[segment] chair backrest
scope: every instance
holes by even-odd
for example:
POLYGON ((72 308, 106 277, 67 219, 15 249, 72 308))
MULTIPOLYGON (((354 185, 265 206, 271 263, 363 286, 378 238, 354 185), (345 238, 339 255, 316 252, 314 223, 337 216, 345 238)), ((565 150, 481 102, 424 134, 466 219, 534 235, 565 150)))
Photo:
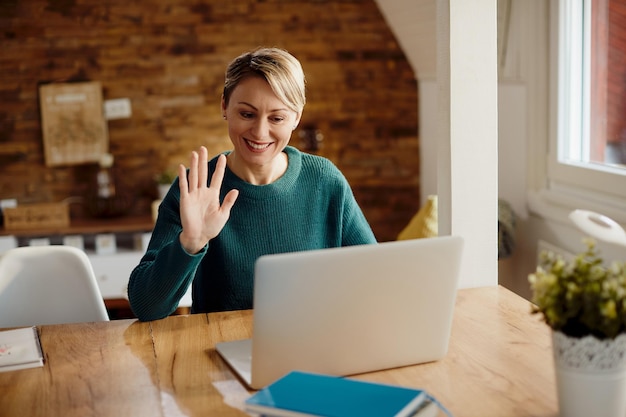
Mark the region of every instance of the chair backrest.
POLYGON ((0 256, 0 327, 11 327, 79 322, 109 321, 108 315, 96 279, 92 266, 86 254, 81 250, 73 247, 60 245, 32 246, 10 249, 0 256))

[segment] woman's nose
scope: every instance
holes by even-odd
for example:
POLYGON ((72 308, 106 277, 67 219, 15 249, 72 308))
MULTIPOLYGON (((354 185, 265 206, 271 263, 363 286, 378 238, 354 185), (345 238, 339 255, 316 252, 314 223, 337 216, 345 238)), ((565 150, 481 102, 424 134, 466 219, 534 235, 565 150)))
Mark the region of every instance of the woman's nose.
POLYGON ((251 129, 252 133, 255 137, 255 139, 260 140, 267 138, 269 135, 269 121, 260 118, 255 120, 251 129))

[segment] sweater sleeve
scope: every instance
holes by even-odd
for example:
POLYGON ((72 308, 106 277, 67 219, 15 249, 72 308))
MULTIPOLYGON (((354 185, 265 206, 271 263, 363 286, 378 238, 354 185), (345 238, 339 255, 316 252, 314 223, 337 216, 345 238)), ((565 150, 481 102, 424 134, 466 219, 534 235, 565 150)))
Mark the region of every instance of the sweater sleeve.
POLYGON ((346 180, 344 194, 344 203, 342 225, 343 223, 342 240, 342 246, 346 246, 377 243, 376 238, 369 224, 355 198, 349 185, 346 180))
POLYGON ((128 296, 131 308, 139 320, 146 321, 161 319, 173 313, 176 309, 180 300, 186 292, 207 249, 206 247, 197 254, 188 254, 180 244, 179 237, 182 228, 178 214, 177 180, 159 207, 159 214, 146 252, 139 263, 131 273, 128 285, 128 296))
POLYGON ((341 246, 347 246, 378 243, 376 238, 366 218, 355 197, 352 189, 348 181, 341 171, 331 162, 326 160, 324 166, 324 175, 319 175, 327 179, 326 189, 332 196, 330 205, 339 211, 339 222, 341 229, 341 246))
POLYGON ((305 188, 321 190, 323 194, 329 196, 327 201, 329 212, 329 217, 325 222, 330 229, 326 232, 330 236, 337 236, 337 241, 329 246, 347 246, 378 243, 376 238, 354 195, 353 191, 347 179, 334 163, 327 159, 319 156, 306 155, 306 168, 307 176, 305 188), (329 222, 332 218, 335 221, 329 222))

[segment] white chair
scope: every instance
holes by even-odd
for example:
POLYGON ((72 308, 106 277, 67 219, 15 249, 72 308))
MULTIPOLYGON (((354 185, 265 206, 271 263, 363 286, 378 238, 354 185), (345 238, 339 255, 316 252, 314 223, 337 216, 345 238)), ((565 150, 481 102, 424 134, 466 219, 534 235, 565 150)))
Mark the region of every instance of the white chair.
POLYGON ((81 250, 73 247, 60 245, 20 247, 8 250, 0 258, 0 327, 15 327, 36 325, 81 322, 109 321, 109 319, 92 266, 86 254, 81 250))

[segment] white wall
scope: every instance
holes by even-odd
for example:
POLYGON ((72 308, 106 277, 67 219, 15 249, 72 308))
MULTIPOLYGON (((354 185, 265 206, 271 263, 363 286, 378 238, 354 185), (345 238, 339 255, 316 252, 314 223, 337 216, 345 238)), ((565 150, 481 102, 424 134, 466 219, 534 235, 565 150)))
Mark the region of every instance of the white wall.
POLYGON ((397 39, 418 78, 427 78, 434 79, 436 75, 436 0, 376 0, 379 8, 397 39))
POLYGON ((422 158, 421 178, 437 186, 431 191, 427 186, 422 189, 439 196, 439 233, 445 235, 451 234, 462 236, 465 241, 460 280, 460 287, 494 285, 498 282, 497 249, 497 185, 498 181, 497 80, 496 3, 492 0, 449 0, 423 1, 386 0, 377 2, 417 74, 420 91, 420 142, 422 158), (475 106, 475 96, 481 96, 481 106, 475 106), (433 102, 425 102, 424 97, 430 98, 433 102), (428 90, 427 85, 436 88, 428 90))
MULTIPOLYGON (((527 277, 535 269, 538 241, 543 240, 573 253, 583 249, 581 241, 583 234, 575 228, 567 218, 566 212, 551 218, 542 216, 537 209, 541 202, 528 203, 544 185, 545 167, 534 162, 548 150, 549 128, 549 0, 498 0, 498 17, 500 42, 498 46, 499 83, 498 94, 498 195, 511 203, 518 216, 516 247, 512 257, 500 263, 499 282, 527 298, 530 294, 527 277)), ((436 78, 436 46, 437 28, 434 24, 437 0, 378 0, 379 7, 396 35, 415 71, 419 86, 419 137, 421 149, 421 197, 424 202, 427 195, 437 193, 437 189, 438 89, 436 78)), ((599 246, 606 259, 623 258, 623 248, 600 243, 599 246)), ((481 106, 481 96, 476 96, 474 105, 481 106)))

